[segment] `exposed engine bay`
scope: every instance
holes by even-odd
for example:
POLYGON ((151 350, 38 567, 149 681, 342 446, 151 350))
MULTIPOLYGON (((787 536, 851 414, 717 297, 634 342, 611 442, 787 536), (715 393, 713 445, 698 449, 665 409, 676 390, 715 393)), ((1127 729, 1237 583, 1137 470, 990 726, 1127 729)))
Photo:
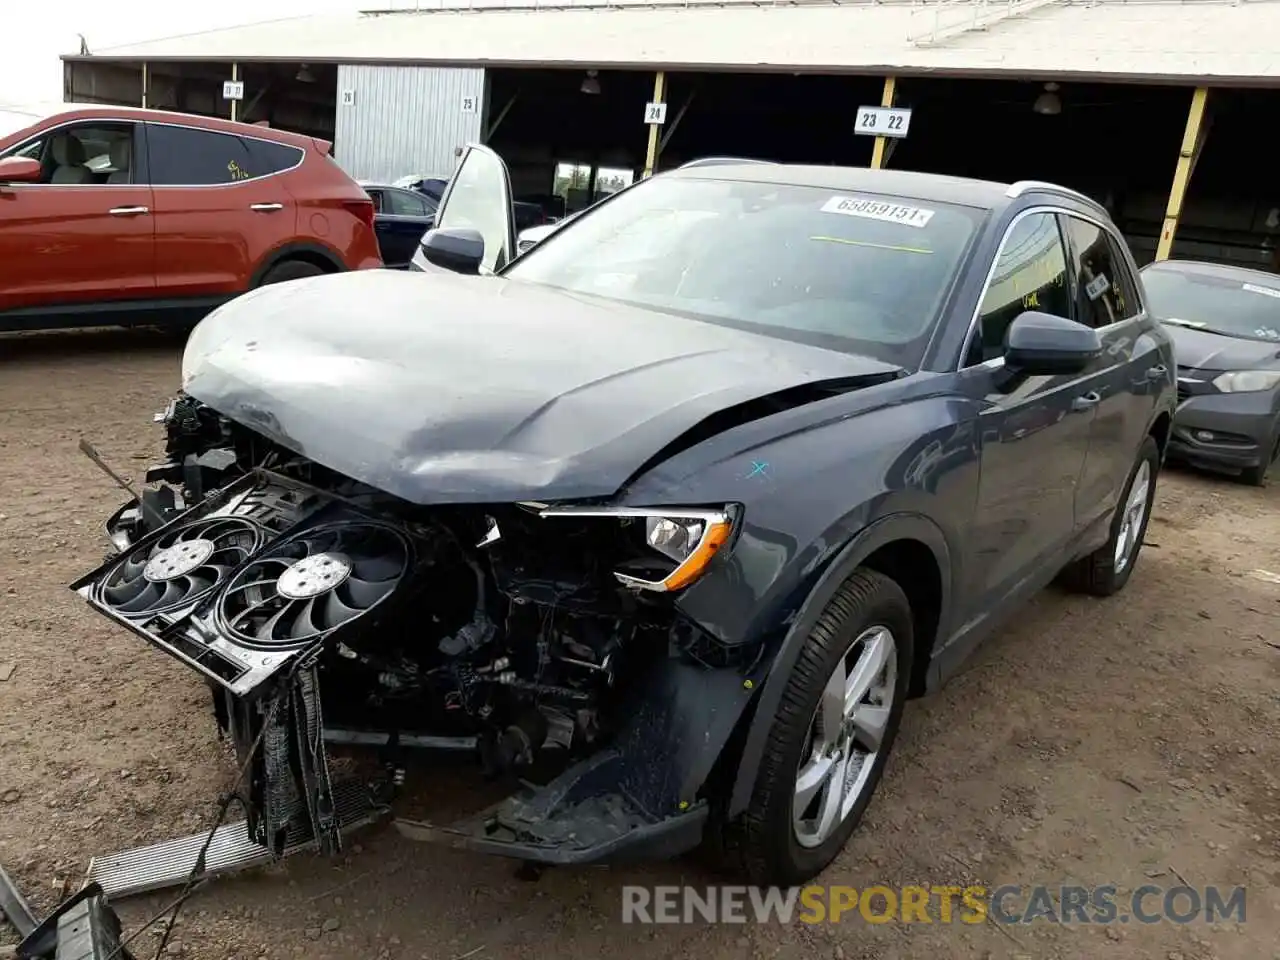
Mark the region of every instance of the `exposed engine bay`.
MULTIPOLYGON (((733 529, 733 508, 721 506, 674 517, 576 504, 415 505, 321 467, 183 394, 156 418, 167 430, 166 461, 147 472, 148 487, 110 519, 107 530, 117 553, 71 586, 96 609, 200 673, 212 690, 215 720, 249 770, 246 802, 252 839, 278 854, 305 838, 327 853, 340 850, 342 788, 331 769, 327 744, 365 745, 392 752, 418 746, 473 751, 487 777, 525 778, 533 768, 559 770, 603 750, 636 709, 629 688, 652 664, 678 654, 693 664, 724 665, 728 653, 678 613, 670 595, 725 545, 733 529)), ((582 794, 616 833, 665 814, 633 789, 582 794)), ((510 837, 554 846, 556 831, 510 829, 510 837)))

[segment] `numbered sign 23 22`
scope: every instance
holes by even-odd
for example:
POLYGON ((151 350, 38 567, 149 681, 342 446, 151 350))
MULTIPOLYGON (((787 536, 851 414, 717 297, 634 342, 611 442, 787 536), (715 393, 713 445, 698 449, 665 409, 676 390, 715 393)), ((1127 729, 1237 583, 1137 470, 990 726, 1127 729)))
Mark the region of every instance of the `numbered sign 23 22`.
POLYGON ((907 108, 892 108, 876 106, 860 106, 857 111, 854 133, 860 135, 864 135, 902 138, 907 136, 911 118, 911 110, 907 108))

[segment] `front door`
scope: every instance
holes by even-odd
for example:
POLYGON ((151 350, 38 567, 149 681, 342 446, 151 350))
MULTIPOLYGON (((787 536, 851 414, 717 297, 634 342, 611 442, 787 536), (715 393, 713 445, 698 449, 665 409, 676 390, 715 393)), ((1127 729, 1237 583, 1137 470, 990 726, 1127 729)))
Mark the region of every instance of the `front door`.
MULTIPOLYGON (((480 273, 499 272, 512 258, 516 250, 513 198, 507 166, 495 152, 483 145, 471 145, 467 149, 436 211, 435 224, 436 229, 458 228, 475 230, 483 237, 485 246, 480 273)), ((422 265, 420 256, 414 262, 422 265)))
POLYGON ((1076 530, 1075 501, 1096 409, 1088 400, 1087 379, 1078 375, 1022 376, 1005 369, 1003 355, 1006 329, 1022 311, 1032 309, 1068 318, 1072 315, 1066 252, 1054 213, 1036 211, 1015 221, 1002 245, 994 271, 980 307, 977 326, 959 378, 962 390, 979 405, 978 430, 981 450, 979 488, 967 544, 968 581, 960 595, 970 604, 964 620, 972 621, 1022 592, 1041 587, 1045 571, 1056 561, 1076 530))
POLYGON ((1105 352, 1091 368, 1092 390, 1098 401, 1090 439, 1089 449, 1076 501, 1077 522, 1083 529, 1098 524, 1099 537, 1123 492, 1143 436, 1153 418, 1160 389, 1170 376, 1158 343, 1149 330, 1151 323, 1141 302, 1134 274, 1116 239, 1109 231, 1083 217, 1061 214, 1060 218, 1071 255, 1076 319, 1099 330, 1105 352))
POLYGON ((38 158, 44 169, 39 183, 0 184, 0 260, 4 279, 0 286, 0 314, 16 311, 38 313, 41 324, 60 321, 82 324, 103 305, 152 297, 155 290, 155 249, 151 190, 134 159, 138 154, 138 124, 95 121, 62 126, 12 147, 5 155, 38 158))

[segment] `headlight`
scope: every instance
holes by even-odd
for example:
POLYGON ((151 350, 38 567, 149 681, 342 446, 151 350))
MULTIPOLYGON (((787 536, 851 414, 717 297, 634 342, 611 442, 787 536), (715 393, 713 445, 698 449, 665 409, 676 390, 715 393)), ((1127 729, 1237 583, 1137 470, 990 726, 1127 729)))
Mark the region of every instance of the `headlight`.
POLYGON ((1280 371, 1252 371, 1247 370, 1223 373, 1211 381, 1218 390, 1229 393, 1246 392, 1254 392, 1270 390, 1280 383, 1280 371))
POLYGON ((675 568, 660 580, 643 579, 626 573, 615 571, 614 576, 627 587, 660 592, 669 592, 684 588, 702 576, 716 554, 728 540, 733 528, 733 514, 730 509, 678 508, 621 508, 536 505, 541 517, 607 517, 622 520, 643 520, 644 544, 676 563, 675 568))

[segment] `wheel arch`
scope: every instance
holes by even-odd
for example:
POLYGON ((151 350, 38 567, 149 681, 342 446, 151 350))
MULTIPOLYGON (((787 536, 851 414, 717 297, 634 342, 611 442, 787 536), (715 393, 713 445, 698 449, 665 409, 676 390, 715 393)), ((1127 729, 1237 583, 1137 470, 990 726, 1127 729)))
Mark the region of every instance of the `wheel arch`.
POLYGON ((946 539, 938 525, 922 514, 895 514, 876 520, 850 539, 817 577, 797 611, 778 648, 762 687, 743 717, 743 728, 731 740, 741 747, 725 816, 734 818, 747 808, 766 744, 768 732, 801 647, 831 599, 852 572, 861 567, 872 568, 895 580, 907 595, 919 628, 914 639, 915 657, 909 691, 916 696, 924 690, 928 664, 950 608, 952 558, 946 539))
POLYGON ((327 273, 345 272, 346 267, 337 252, 320 243, 309 241, 296 241, 284 245, 271 251, 262 261, 254 272, 250 282, 250 290, 259 287, 266 275, 274 268, 285 262, 294 260, 311 263, 322 269, 327 273))

